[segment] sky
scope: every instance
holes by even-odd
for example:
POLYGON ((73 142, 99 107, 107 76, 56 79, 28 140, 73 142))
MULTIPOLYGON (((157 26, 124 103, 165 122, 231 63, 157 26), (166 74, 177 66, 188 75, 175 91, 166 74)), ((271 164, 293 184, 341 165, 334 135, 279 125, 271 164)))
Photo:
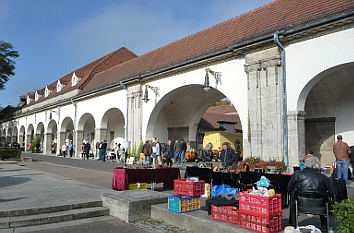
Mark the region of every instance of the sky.
POLYGON ((133 0, 0 0, 0 40, 12 43, 15 50, 19 51, 20 57, 16 59, 16 67, 15 74, 5 86, 5 90, 0 90, 0 106, 17 105, 19 101, 19 96, 42 88, 72 71, 123 46, 140 55, 234 17, 270 2, 270 0, 133 0))

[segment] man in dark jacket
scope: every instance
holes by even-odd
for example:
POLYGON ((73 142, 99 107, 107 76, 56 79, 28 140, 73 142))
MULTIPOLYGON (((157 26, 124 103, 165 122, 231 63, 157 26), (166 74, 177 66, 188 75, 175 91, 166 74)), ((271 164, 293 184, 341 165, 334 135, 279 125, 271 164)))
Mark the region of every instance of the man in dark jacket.
POLYGON ((210 162, 214 161, 215 163, 216 159, 214 155, 212 150, 213 148, 213 144, 209 142, 206 146, 202 151, 202 162, 210 162))
POLYGON ((142 152, 144 153, 145 157, 145 161, 147 165, 150 165, 150 158, 152 150, 151 143, 150 145, 149 141, 146 141, 144 145, 143 146, 142 152))
MULTIPOLYGON (((292 176, 288 184, 288 191, 291 196, 290 202, 290 206, 289 225, 295 226, 295 203, 294 196, 295 192, 300 193, 304 193, 310 195, 326 195, 329 191, 330 187, 328 178, 320 172, 320 166, 319 159, 314 156, 305 159, 305 168, 301 171, 296 171, 292 176)), ((299 197, 298 201, 303 210, 315 211, 316 206, 321 206, 324 201, 323 199, 314 198, 310 197, 299 197)), ((323 229, 326 229, 326 220, 325 215, 321 215, 321 225, 323 229)))
MULTIPOLYGON (((226 168, 233 165, 234 161, 235 162, 237 163, 239 159, 238 155, 234 152, 234 150, 230 148, 230 143, 226 142, 224 142, 222 146, 223 148, 220 155, 220 160, 226 168)), ((236 169, 237 168, 237 164, 235 164, 236 169)))
POLYGON ((103 160, 101 161, 105 162, 106 152, 107 147, 107 143, 106 140, 102 140, 104 141, 100 143, 99 146, 99 160, 103 160))
POLYGON ((184 163, 186 162, 185 159, 185 154, 187 149, 187 145, 185 141, 182 139, 181 140, 181 147, 180 160, 179 158, 180 163, 184 163))
POLYGON ((174 163, 179 165, 179 159, 181 155, 182 150, 182 146, 181 142, 180 142, 177 140, 175 140, 174 147, 173 146, 174 152, 174 163))
POLYGON ((84 152, 87 160, 89 160, 89 154, 91 147, 90 148, 90 144, 88 141, 84 146, 84 152))

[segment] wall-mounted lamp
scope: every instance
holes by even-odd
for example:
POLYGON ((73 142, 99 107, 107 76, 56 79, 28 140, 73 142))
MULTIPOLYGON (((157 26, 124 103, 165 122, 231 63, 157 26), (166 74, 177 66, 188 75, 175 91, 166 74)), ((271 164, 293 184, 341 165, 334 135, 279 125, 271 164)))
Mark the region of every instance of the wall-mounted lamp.
POLYGON ((145 88, 144 95, 142 100, 146 103, 150 100, 148 96, 148 88, 152 90, 155 94, 155 105, 157 101, 157 99, 158 95, 159 97, 159 92, 160 88, 158 87, 154 87, 147 84, 146 83, 145 88))
POLYGON ((54 110, 52 110, 49 115, 49 120, 52 120, 52 113, 58 114, 58 112, 54 110))
POLYGON ((211 88, 209 81, 209 73, 215 78, 216 82, 216 87, 215 87, 216 89, 219 83, 221 84, 221 72, 216 72, 209 69, 211 68, 206 68, 206 73, 205 77, 204 88, 203 86, 204 91, 208 92, 211 88))

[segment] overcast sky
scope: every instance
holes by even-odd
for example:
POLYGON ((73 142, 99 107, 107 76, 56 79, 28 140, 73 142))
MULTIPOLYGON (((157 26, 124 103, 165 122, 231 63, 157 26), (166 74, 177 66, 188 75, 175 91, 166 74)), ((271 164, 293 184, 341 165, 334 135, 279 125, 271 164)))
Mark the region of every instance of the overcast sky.
POLYGON ((272 0, 148 0, 11 0, 0 0, 0 39, 12 43, 19 52, 20 56, 16 61, 15 76, 7 83, 4 91, 0 91, 0 106, 17 105, 20 95, 42 88, 72 71, 120 47, 124 43, 127 48, 140 55, 179 39, 261 6, 272 0))

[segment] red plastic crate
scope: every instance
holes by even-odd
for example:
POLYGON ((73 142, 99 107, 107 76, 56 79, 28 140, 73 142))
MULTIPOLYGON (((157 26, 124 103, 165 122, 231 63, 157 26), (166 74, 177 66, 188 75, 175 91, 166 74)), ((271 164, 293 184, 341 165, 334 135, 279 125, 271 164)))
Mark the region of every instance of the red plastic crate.
POLYGON ((239 211, 239 226, 246 229, 257 232, 264 233, 274 233, 282 231, 282 214, 280 213, 274 215, 268 216, 267 217, 258 215, 253 215, 239 211))
POLYGON ((237 224, 239 223, 238 210, 236 207, 230 206, 219 206, 211 205, 211 219, 233 223, 237 224))
POLYGON ((177 194, 189 196, 200 196, 204 194, 205 190, 205 181, 201 180, 198 182, 190 182, 186 180, 188 179, 181 179, 177 180, 174 180, 174 193, 177 194))
POLYGON ((260 214, 266 216, 277 214, 282 212, 282 203, 281 194, 275 194, 277 195, 271 197, 267 197, 252 195, 247 192, 243 192, 239 193, 239 210, 250 214, 260 214))

